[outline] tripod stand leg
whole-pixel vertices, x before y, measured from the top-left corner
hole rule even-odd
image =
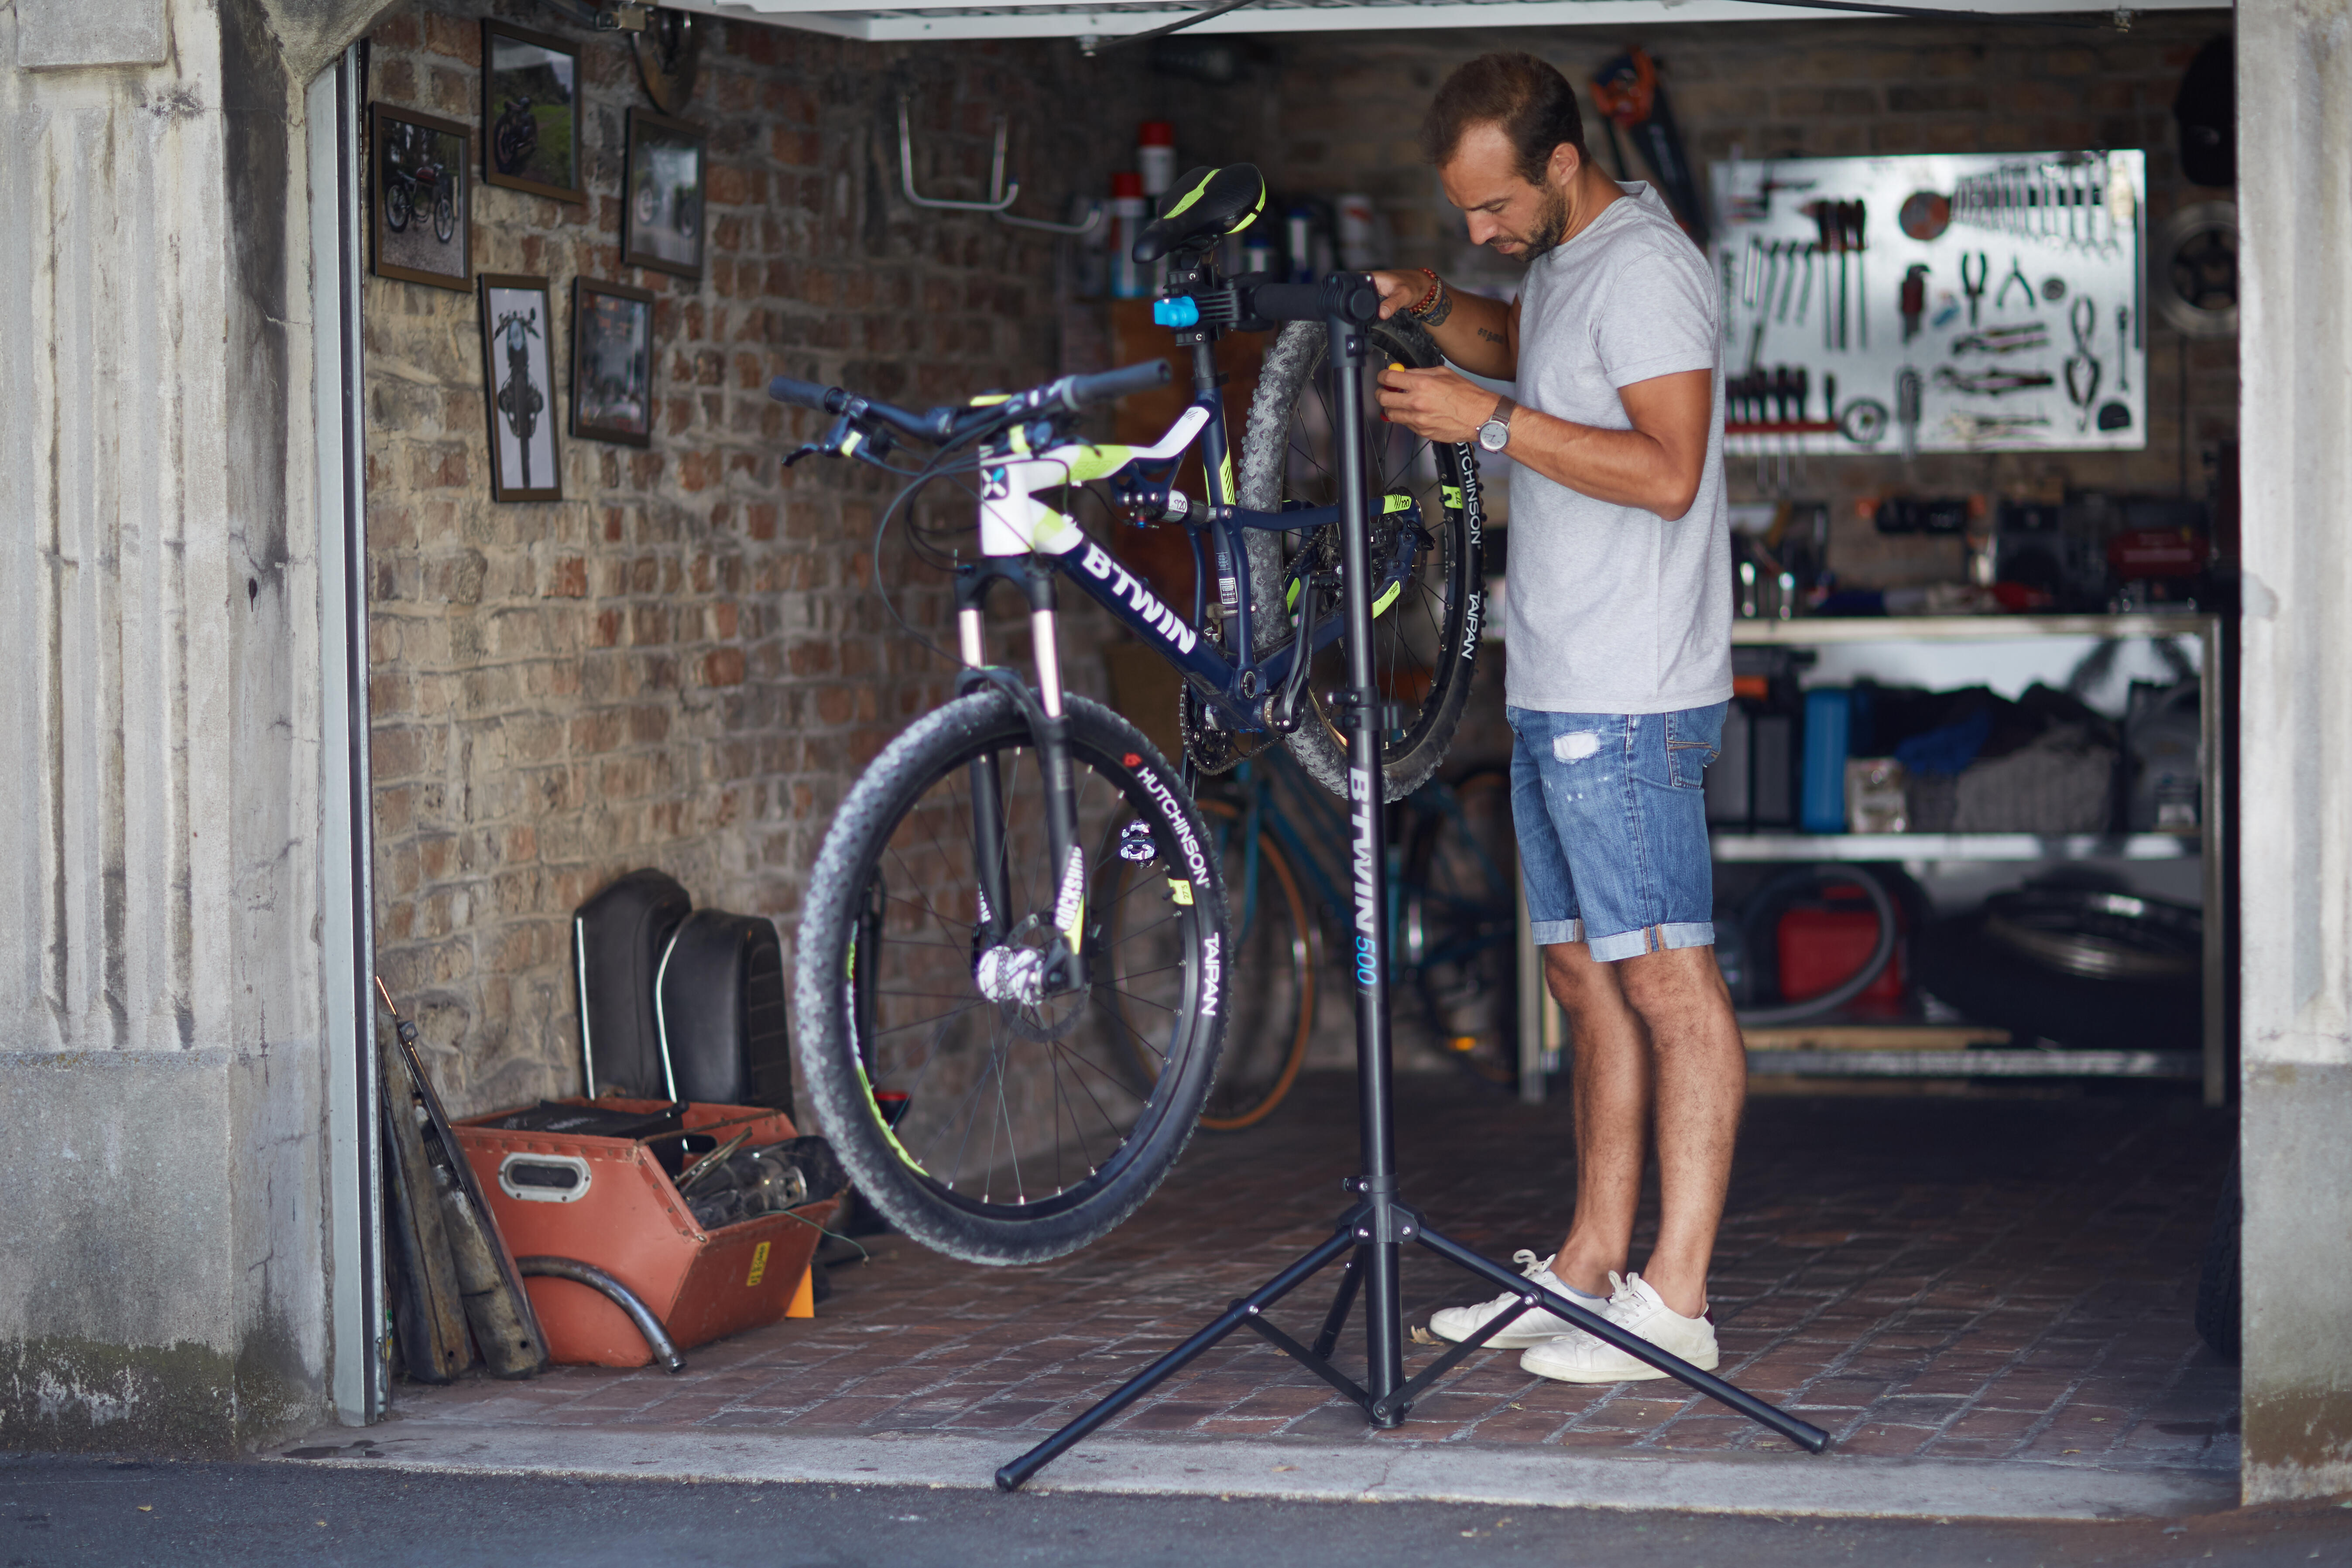
[[[1326,1319],[1311,1348],[1317,1357],[1328,1358],[1332,1354],[1362,1282],[1363,1253],[1360,1246],[1345,1267],[1342,1279]]]
[[[1038,1470],[1113,1418],[1161,1382],[1243,1325],[1246,1320],[1275,1303],[1356,1244],[1352,1227],[1345,1227],[1245,1298],[1235,1301],[1215,1320],[1043,1442],[1000,1469],[993,1479],[1000,1490],[1015,1491]]]

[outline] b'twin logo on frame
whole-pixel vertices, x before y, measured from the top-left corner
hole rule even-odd
[[[1373,839],[1377,829],[1369,776],[1364,770],[1350,768],[1349,775],[1349,789],[1354,820],[1353,842],[1351,850],[1356,929],[1360,936],[1370,938],[1377,933],[1380,912],[1374,888],[1374,856]]]
[[[1098,546],[1089,542],[1081,555],[1082,566],[1092,577],[1112,584],[1115,592],[1126,600],[1151,628],[1184,654],[1192,652],[1199,634]]]

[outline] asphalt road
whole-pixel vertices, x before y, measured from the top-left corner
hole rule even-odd
[[[635,1568],[658,1563],[773,1568],[887,1564],[891,1568],[994,1568],[1001,1564],[1168,1565],[1183,1568],[1618,1563],[1772,1568],[1850,1563],[1888,1568],[1986,1564],[2352,1563],[2352,1506],[2246,1511],[2179,1521],[2054,1525],[1922,1520],[1843,1521],[1422,1503],[1343,1504],[908,1489],[506,1478],[280,1463],[181,1463],[15,1456],[0,1458],[0,1566],[20,1568],[73,1564],[481,1564]]]

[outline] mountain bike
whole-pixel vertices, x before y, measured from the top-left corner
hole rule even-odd
[[[1433,770],[1462,711],[1477,648],[1480,504],[1469,449],[1431,446],[1365,415],[1361,382],[1336,384],[1317,368],[1345,341],[1348,363],[1436,364],[1435,348],[1412,326],[1376,322],[1378,292],[1360,275],[1294,286],[1219,276],[1214,247],[1261,214],[1266,193],[1255,168],[1192,172],[1135,246],[1139,260],[1170,264],[1156,315],[1192,353],[1194,400],[1151,446],[1097,444],[1076,433],[1082,410],[1166,382],[1164,361],[912,413],[844,389],[777,377],[771,395],[833,416],[824,434],[791,455],[852,457],[908,476],[908,492],[949,473],[976,479],[979,558],[954,568],[959,695],[894,739],[852,787],[829,829],[808,885],[794,977],[800,1059],[812,1102],[861,1192],[906,1234],[952,1257],[999,1264],[1042,1260],[1084,1246],[1118,1223],[1153,1191],[1185,1144],[1210,1091],[1236,972],[1221,853],[1190,788],[1198,772],[1234,765],[1243,747],[1281,737],[1333,787],[1344,789],[1351,734],[1376,747],[1400,793]],[[1174,766],[1126,719],[1064,688],[1055,603],[1066,579],[1185,675],[1186,758]],[[1092,482],[1126,521],[1185,528],[1199,570],[1189,620],[1062,508]],[[1354,606],[1377,675],[1360,711],[1315,681],[1342,642],[1342,548],[1367,547],[1372,614]],[[1283,324],[1252,412],[1236,476],[1213,350],[1221,333]],[[1034,684],[986,661],[983,603],[999,583],[1022,591],[1031,614]],[[1206,496],[1174,488],[1179,465],[1198,448]],[[1361,473],[1345,472],[1343,423],[1360,432]],[[1360,538],[1340,523],[1349,494],[1372,525]]]

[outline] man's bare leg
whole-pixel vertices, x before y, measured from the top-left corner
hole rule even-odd
[[[1614,965],[1593,961],[1584,943],[1549,945],[1541,949],[1549,988],[1566,1013],[1572,1039],[1571,1112],[1577,1157],[1577,1191],[1571,1228],[1552,1265],[1555,1275],[1577,1290],[1603,1297],[1609,1294],[1608,1275],[1625,1270],[1638,1203],[1651,1118],[1654,1072],[1649,1032],[1627,1001]]]
[[[1661,1168],[1661,1216],[1658,1240],[1642,1273],[1669,1308],[1687,1317],[1706,1310],[1707,1270],[1721,1216],[1745,1092],[1745,1051],[1727,992],[1710,947],[1667,950],[1608,964],[1594,963],[1580,944],[1545,948],[1547,974],[1575,1030],[1574,1113],[1579,1157],[1578,1209],[1553,1271],[1579,1290],[1605,1289],[1607,1270],[1622,1270],[1630,1246],[1648,1123],[1654,1123]]]

